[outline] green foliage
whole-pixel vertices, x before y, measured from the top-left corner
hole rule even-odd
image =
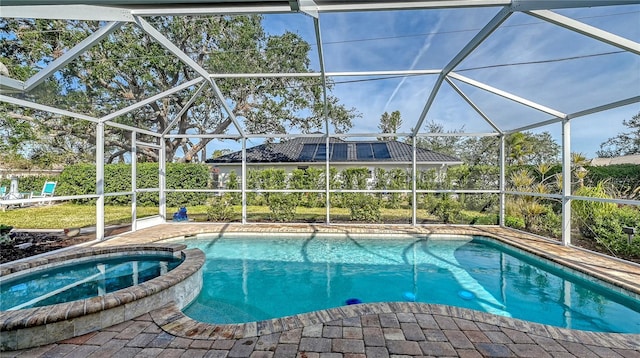
[[[64,67],[35,90],[40,103],[98,117],[112,112],[126,104],[150,97],[192,77],[192,71],[175,56],[167,56],[166,49],[133,24],[124,24],[115,32],[87,50],[84,55],[92,61],[75,61]],[[150,24],[166,35],[189,57],[213,73],[287,72],[304,73],[312,71],[310,59],[311,45],[296,33],[267,34],[263,28],[261,15],[207,16],[194,21],[188,16],[160,16],[149,18]],[[284,133],[293,128],[306,133],[324,128],[326,103],[331,125],[336,133],[346,132],[351,126],[351,120],[359,115],[354,109],[345,107],[330,91],[334,84],[329,80],[326,102],[319,78],[302,76],[275,78],[227,78],[216,81],[227,99],[235,104],[231,106],[236,117],[245,119],[243,125],[250,133]],[[101,24],[96,21],[37,20],[0,18],[0,26],[6,36],[0,37],[0,47],[5,49],[1,60],[11,69],[11,77],[24,80],[37,69],[42,68],[98,29]],[[6,129],[19,140],[33,136],[44,146],[79,155],[82,151],[91,152],[91,143],[95,143],[95,133],[90,122],[65,118],[41,112],[20,109],[10,117],[16,121]],[[181,116],[175,126],[178,134],[220,134],[233,123],[213,91],[204,91],[189,108],[190,114]],[[157,101],[136,111],[120,116],[123,123],[161,132],[174,119],[175,111],[169,106],[186,103],[192,94],[189,90],[172,94],[172,101]],[[105,148],[108,162],[112,162],[130,150],[130,137],[122,131],[107,126]],[[181,149],[185,158],[193,158],[212,138],[202,138],[195,142],[174,138],[165,140],[168,161],[176,159]],[[141,149],[138,155],[157,160],[157,151]],[[22,118],[32,116],[36,119],[28,127]],[[46,135],[48,130],[57,135]],[[17,146],[17,142],[6,145]]]
[[[296,209],[298,205],[298,200],[295,194],[285,193],[270,193],[267,201],[269,208],[271,212],[271,219],[275,221],[285,222],[290,221],[294,219]]]
[[[289,179],[289,185],[290,189],[311,190],[324,190],[325,174],[324,170],[317,168],[310,167],[305,169],[297,169],[293,170]],[[325,206],[325,196],[321,193],[305,193],[301,192],[296,194],[300,205],[306,207],[312,208]]]
[[[84,195],[96,193],[96,169],[94,164],[77,164],[66,167],[60,175],[56,193],[60,195]],[[208,189],[209,173],[208,166],[203,164],[175,163],[167,163],[167,174],[166,181],[167,189]],[[104,166],[105,178],[105,193],[131,191],[131,166],[127,164],[108,164]],[[138,163],[137,168],[136,187],[141,189],[158,187],[158,163]],[[206,193],[171,192],[167,194],[167,206],[201,205],[206,199]],[[137,206],[158,206],[159,202],[158,193],[152,193],[143,192],[137,194]],[[105,198],[105,205],[129,205],[132,198],[128,195],[122,196],[109,196]],[[74,199],[74,203],[94,203],[96,199]]]
[[[9,233],[13,228],[13,226],[6,225],[4,224],[0,224],[0,243],[8,242],[11,241],[11,237],[10,237]]]
[[[56,187],[56,195],[63,195],[59,193],[60,176],[36,175],[38,176],[25,176],[19,178],[18,187],[19,192],[24,193],[28,193],[32,192],[35,193],[40,194],[46,181],[55,181],[58,183]],[[10,187],[10,179],[4,179],[0,182],[0,186],[6,186],[8,191]]]
[[[525,223],[523,218],[522,217],[506,215],[505,218],[505,226],[517,229],[521,229],[520,230],[525,228]]]
[[[362,193],[346,193],[345,196],[346,204],[350,211],[350,220],[354,221],[369,222],[379,222],[381,214],[380,209],[380,201],[374,196]]]
[[[227,222],[230,221],[233,216],[233,205],[232,203],[233,199],[231,193],[226,193],[220,196],[215,196],[209,199],[207,210],[207,221]]]
[[[629,120],[623,120],[623,124],[628,127],[631,131],[620,133],[614,137],[610,138],[600,145],[601,150],[596,153],[601,157],[612,157],[629,155],[640,154],[640,112],[635,115]]]
[[[640,231],[640,209],[636,206],[619,206],[613,203],[606,203],[573,199],[572,204],[573,216],[582,235],[587,238],[594,240],[613,255],[626,255],[640,257],[640,242],[636,240],[630,246],[627,241],[628,236],[622,232],[622,226],[635,227],[637,231]],[[574,194],[577,196],[582,196],[600,198],[610,198],[602,182],[594,187],[584,187],[577,190]]]
[[[612,186],[615,191],[617,197],[631,199],[640,198],[640,165],[632,164],[620,164],[618,165],[598,166],[600,167],[590,166],[584,168],[588,171],[585,181],[585,185],[595,186],[597,183],[606,181],[608,185]]]
[[[237,174],[235,170],[230,172],[228,178],[226,182],[226,188],[229,189],[235,190],[240,189],[239,179]],[[241,203],[241,198],[242,194],[241,193],[233,192],[235,193],[230,193],[231,199],[231,204],[234,205],[240,205]]]
[[[436,216],[446,224],[456,223],[460,216],[460,211],[462,207],[459,201],[448,194],[440,196],[442,197],[438,200],[436,199],[431,210],[431,214]]]

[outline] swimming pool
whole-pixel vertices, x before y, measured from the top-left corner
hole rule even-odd
[[[41,270],[7,280],[0,279],[0,311],[39,307],[100,296],[128,287],[140,284],[171,271],[181,263],[182,259],[174,257],[163,257],[147,255],[137,255],[125,257],[98,258],[82,263],[70,263],[46,270]]]
[[[238,323],[262,320],[341,306],[353,302],[413,301],[458,306],[560,327],[592,331],[640,333],[640,299],[635,295],[613,288],[487,238],[466,236],[446,237],[374,239],[317,235],[305,238],[228,236],[180,240],[189,247],[202,249],[207,257],[203,274],[203,288],[196,300],[183,311],[196,320],[213,323]]]

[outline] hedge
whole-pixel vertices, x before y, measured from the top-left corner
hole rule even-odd
[[[58,178],[59,184],[55,194],[62,195],[77,195],[96,194],[96,169],[94,164],[77,164],[65,168]],[[166,189],[209,189],[209,167],[204,164],[180,163],[167,163]],[[105,193],[124,192],[131,192],[131,166],[127,164],[107,164],[104,169],[105,173]],[[140,163],[136,166],[137,170],[136,188],[158,188],[158,163]],[[167,194],[167,205],[173,207],[189,205],[203,205],[206,201],[207,193],[190,193],[176,192]],[[137,206],[159,206],[159,195],[156,191],[149,193],[137,193]],[[109,196],[105,198],[105,205],[123,205],[131,203],[131,195],[123,196]],[[94,203],[96,199],[75,199],[75,203]]]

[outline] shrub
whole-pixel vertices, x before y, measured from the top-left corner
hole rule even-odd
[[[230,172],[226,183],[226,188],[235,190],[240,189],[239,179],[237,174],[235,170]],[[231,204],[234,205],[240,205],[241,203],[241,193],[233,192],[235,193],[229,193],[231,197]]]
[[[66,167],[59,177],[59,185],[55,191],[61,195],[84,195],[96,193],[96,169],[94,164],[78,164]],[[186,163],[167,163],[167,169],[166,184],[168,189],[207,189],[209,182],[209,170],[207,165]],[[105,192],[126,192],[131,191],[131,166],[127,164],[108,164],[104,166],[105,186]],[[158,163],[138,163],[137,167],[136,187],[141,188],[158,188]],[[206,199],[206,193],[195,193],[176,192],[167,194],[167,206],[202,205]],[[137,202],[139,206],[159,206],[159,194],[155,192],[144,192],[137,195]],[[110,196],[105,198],[105,204],[112,205],[122,205],[131,203],[131,196]],[[74,199],[74,203],[94,203],[96,199]]]
[[[525,223],[523,218],[522,217],[512,216],[507,215],[506,217],[505,215],[505,226],[521,230],[525,228]]]
[[[209,201],[207,212],[207,221],[219,221],[223,222],[230,221],[233,216],[233,205],[232,203],[233,199],[231,193],[225,193],[224,195],[212,197]]]
[[[362,193],[345,193],[344,196],[346,198],[347,206],[350,211],[350,220],[354,221],[373,222],[379,222],[381,216],[379,199],[373,196]]]
[[[584,237],[589,238],[595,238],[596,234],[593,230],[593,225],[599,218],[613,215],[617,208],[616,204],[592,201],[580,200],[572,200],[572,214],[579,230]],[[599,182],[595,187],[589,187],[585,186],[577,189],[574,193],[574,195],[579,196],[602,198],[611,198],[605,191],[603,182]]]
[[[439,219],[443,221],[445,224],[456,223],[460,216],[460,211],[462,206],[458,200],[450,196],[452,195],[443,195],[440,200],[436,201],[432,210],[432,214],[436,215]]]
[[[295,194],[283,193],[270,193],[267,201],[269,208],[271,212],[271,219],[275,221],[279,221],[284,222],[293,220],[298,203],[298,200]]]

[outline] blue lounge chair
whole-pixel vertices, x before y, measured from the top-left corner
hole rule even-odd
[[[50,198],[54,196],[55,189],[57,184],[57,182],[52,181],[48,181],[44,183],[43,188],[40,194],[33,194],[29,197],[31,198]],[[45,201],[41,201],[40,204],[41,204]],[[51,200],[49,200],[49,203],[51,203]]]

